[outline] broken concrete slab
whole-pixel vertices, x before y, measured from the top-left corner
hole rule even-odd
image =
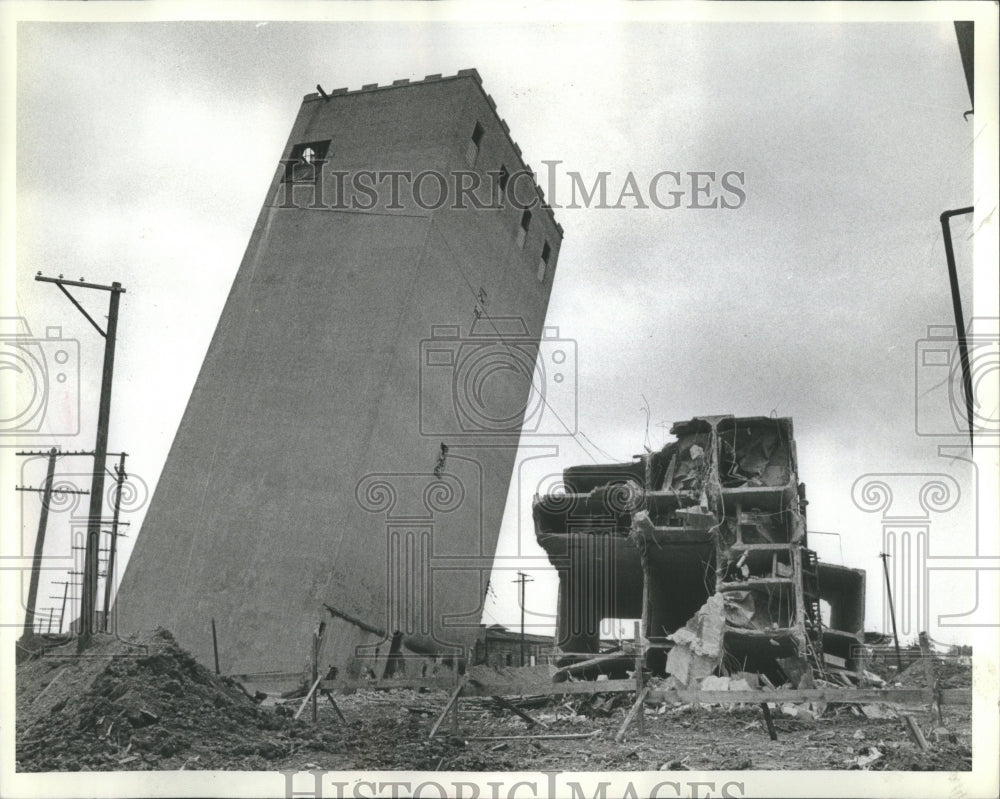
[[[806,704],[785,703],[781,705],[780,712],[785,716],[807,722],[814,722],[818,715]]]
[[[725,630],[724,597],[717,592],[710,597],[685,626],[667,638],[675,643],[667,657],[666,671],[688,687],[693,687],[697,681],[712,674],[721,664],[724,652],[723,641]]]
[[[877,704],[870,704],[866,705],[862,705],[860,709],[867,718],[874,719],[892,719],[897,717],[897,713],[891,707]]]
[[[861,753],[855,762],[856,766],[864,771],[876,762],[883,757],[883,754],[877,747],[871,746],[862,747]]]
[[[709,675],[703,678],[700,683],[700,689],[704,691],[729,691],[731,687],[729,677]]]

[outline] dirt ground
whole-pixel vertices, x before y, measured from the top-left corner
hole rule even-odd
[[[260,702],[234,681],[211,673],[177,646],[168,632],[161,630],[136,638],[134,647],[103,638],[81,659],[71,643],[17,667],[17,767],[19,771],[138,770],[269,770],[284,769],[449,771],[566,770],[578,771],[871,769],[876,770],[969,770],[971,766],[971,708],[946,706],[944,725],[924,707],[910,709],[933,747],[922,753],[908,737],[902,719],[883,706],[887,718],[871,718],[848,706],[831,706],[817,719],[786,716],[778,706],[774,711],[778,741],[770,741],[759,706],[647,705],[644,734],[633,725],[622,744],[613,739],[627,712],[631,695],[556,698],[526,711],[548,728],[529,730],[527,723],[488,699],[463,699],[457,735],[449,717],[433,740],[427,734],[448,698],[445,691],[365,690],[334,697],[347,722],[341,721],[327,697],[320,700],[318,724],[313,725],[309,707],[297,721],[290,717],[302,700],[280,704],[272,697]],[[945,662],[939,670],[946,688],[970,685],[971,669]],[[921,669],[895,678],[906,686],[920,686]],[[530,739],[478,740],[531,734],[542,736]],[[571,738],[543,736],[585,735]]]

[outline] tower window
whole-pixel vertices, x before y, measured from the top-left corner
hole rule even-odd
[[[467,146],[466,155],[466,160],[469,166],[473,166],[477,159],[479,153],[480,145],[484,135],[484,129],[481,124],[477,122],[473,130],[471,138]]]
[[[547,240],[543,245],[543,247],[540,260],[538,265],[537,278],[539,282],[543,282],[545,279],[551,254],[551,250]]]
[[[293,147],[289,158],[285,163],[284,182],[313,182],[318,179],[330,145],[330,140],[297,144]]]
[[[521,216],[520,225],[517,236],[517,242],[519,247],[523,248],[526,240],[526,236],[530,226],[531,219],[531,215],[530,211],[525,210]]]
[[[496,203],[494,207],[501,209],[505,207],[506,191],[509,180],[509,174],[505,165],[501,164],[497,172],[490,172],[490,176],[494,178],[496,182],[491,184],[492,201]]]

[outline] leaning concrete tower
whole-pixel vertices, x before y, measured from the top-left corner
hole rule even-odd
[[[542,430],[554,405],[543,394],[559,382],[560,347],[543,326],[562,234],[475,69],[456,74],[305,96],[171,449],[119,591],[114,620],[121,633],[162,625],[204,662],[212,657],[211,619],[216,619],[223,673],[297,671],[309,658],[311,632],[321,619],[328,623],[323,664],[356,666],[396,636],[414,651],[457,652],[475,637],[521,430]]]

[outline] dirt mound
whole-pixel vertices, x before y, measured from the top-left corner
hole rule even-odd
[[[17,763],[20,771],[176,769],[181,768],[264,768],[268,761],[284,757],[320,733],[312,727],[260,707],[236,681],[211,673],[177,645],[170,633],[162,629],[129,642],[103,636],[83,657],[77,657],[73,643],[18,668]],[[323,732],[321,744],[334,745],[336,735]]]
[[[972,684],[972,672],[971,665],[968,661],[955,657],[935,657],[934,662],[934,672],[939,688],[970,688]],[[926,667],[924,661],[921,659],[914,662],[901,673],[895,680],[907,687],[926,687]]]

